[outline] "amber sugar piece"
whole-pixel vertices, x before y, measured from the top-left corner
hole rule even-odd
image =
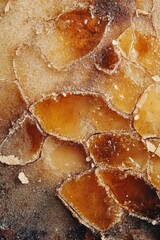
[[[96,176],[94,171],[83,174],[84,175],[68,180],[59,188],[59,196],[65,203],[73,212],[73,214],[77,216],[82,223],[92,228],[94,228],[101,231],[105,231],[119,220],[121,213],[120,207],[119,207],[105,190],[106,189],[98,184],[98,180]]]
[[[130,132],[126,133],[116,133],[98,134],[91,137],[88,142],[88,146],[90,151],[90,153],[96,165],[102,163],[109,166],[116,167],[126,168],[131,169],[138,170],[142,171],[146,169],[149,156],[146,147],[139,137],[136,135]]]
[[[0,143],[2,142],[9,132],[9,130],[14,124],[21,116],[26,108],[26,104],[16,83],[7,81],[8,82],[0,81],[0,117],[1,115],[0,124]]]
[[[60,95],[56,97],[52,95],[38,102],[31,106],[31,110],[34,115],[38,120],[43,129],[48,133],[53,135],[57,135],[61,137],[66,138],[70,140],[81,141],[86,139],[92,134],[96,132],[112,130],[125,130],[130,128],[130,120],[126,119],[119,115],[115,112],[110,109],[105,101],[99,96],[88,94],[75,94],[70,94]]]
[[[160,219],[160,201],[157,195],[156,190],[149,185],[143,178],[136,175],[128,171],[122,171],[118,169],[113,169],[107,168],[109,169],[98,169],[97,171],[97,175],[99,178],[100,183],[110,189],[113,195],[113,196],[119,205],[128,210],[130,214],[132,214],[142,219],[145,219],[155,224],[159,223]]]
[[[145,140],[145,143],[147,148],[150,153],[153,153],[160,157],[160,139],[158,138],[149,138]]]
[[[44,137],[41,131],[34,120],[31,117],[27,116],[13,129],[3,142],[0,149],[0,155],[1,153],[0,161],[5,163],[7,164],[14,165],[18,164],[23,165],[27,163],[32,162],[39,158],[43,141],[44,141]],[[14,159],[14,161],[11,160]]]
[[[147,89],[143,94],[139,100],[136,106],[136,108],[134,112],[134,127],[137,131],[143,138],[156,137],[160,137],[160,112],[159,108],[160,92],[160,85],[158,84],[148,87]]]
[[[157,155],[152,155],[149,162],[148,169],[148,177],[150,181],[156,189],[160,192],[160,157]]]
[[[79,10],[75,10],[68,12],[66,12],[61,15],[53,22],[49,22],[49,24],[44,25],[44,29],[41,33],[36,35],[36,43],[40,48],[43,54],[47,59],[48,61],[52,63],[54,67],[58,68],[63,68],[71,64],[75,60],[80,58],[84,56],[91,51],[97,46],[101,39],[103,35],[106,25],[106,21],[102,20],[96,16],[91,15],[90,11],[83,9]]]
[[[67,177],[69,174],[78,173],[85,170],[90,167],[89,166],[89,165],[86,161],[87,155],[83,146],[83,145],[71,142],[65,141],[60,140],[54,137],[49,136],[45,141],[43,147],[42,154],[41,156],[45,163],[46,167],[46,168],[50,168],[51,170],[55,172],[55,174],[63,178],[63,179]]]
[[[107,47],[103,47],[97,54],[95,59],[95,63],[97,67],[99,70],[103,70],[105,72],[109,74],[111,74],[115,71],[118,66],[119,60],[119,58],[117,54],[114,49],[114,47],[111,43],[111,45]]]
[[[139,97],[143,92],[146,87],[150,84],[151,84],[151,77],[141,68],[132,63],[129,63],[123,60],[122,60],[114,74],[110,75],[106,75],[106,78],[102,81],[98,83],[98,90],[104,94],[108,96],[113,106],[120,111],[126,114],[131,114]]]

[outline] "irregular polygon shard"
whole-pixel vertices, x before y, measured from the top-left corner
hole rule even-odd
[[[68,94],[52,95],[39,101],[32,105],[30,109],[39,122],[42,127],[47,133],[58,136],[69,140],[80,141],[86,140],[89,136],[97,132],[107,131],[112,130],[126,130],[130,129],[130,120],[123,117],[119,115],[115,112],[109,108],[105,100],[100,96],[95,94],[79,93],[66,93]]]
[[[99,168],[96,173],[99,179],[99,182],[108,189],[109,188],[112,194],[118,204],[125,209],[127,209],[130,214],[146,220],[153,223],[154,224],[159,224],[160,222],[160,200],[157,194],[155,189],[146,182],[144,178],[140,175],[140,176],[136,175],[130,171],[124,171],[117,169],[107,168],[101,169]]]
[[[64,68],[66,67],[76,60],[84,56],[93,50],[98,44],[103,36],[106,24],[106,21],[102,20],[96,16],[91,15],[89,11],[85,9],[79,9],[72,11],[63,13],[54,21],[46,22],[42,28],[41,33],[37,34],[35,38],[36,38],[36,43],[40,49],[41,49],[42,53],[51,64],[58,69]]]
[[[86,162],[87,155],[83,146],[83,145],[71,142],[65,141],[63,141],[51,136],[50,136],[46,138],[46,139],[43,146],[41,157],[43,160],[45,164],[46,168],[50,168],[57,176],[59,176],[64,179],[65,178],[70,174],[73,174],[81,172],[89,168],[89,163]]]
[[[118,67],[119,61],[120,61],[118,56],[114,49],[114,47],[112,43],[111,45],[106,47],[102,47],[96,55],[95,60],[96,67],[100,70],[104,71],[106,73],[111,74],[115,72]]]
[[[97,86],[98,90],[109,97],[110,100],[112,104],[117,110],[123,112],[121,113],[131,114],[139,97],[143,92],[146,88],[149,85],[153,82],[150,75],[145,72],[144,69],[132,63],[130,63],[124,60],[121,60],[116,70],[112,75],[106,74],[105,79],[103,77],[103,81],[100,81]]]
[[[153,185],[158,191],[159,193],[160,191],[160,157],[156,155],[152,154],[150,160],[149,159],[148,169],[147,174],[148,172],[148,177],[150,181]]]
[[[101,231],[105,231],[113,225],[120,220],[121,211],[120,207],[116,204],[107,191],[103,187],[99,185],[98,180],[95,174],[94,170],[91,171],[84,174],[68,180],[62,184],[58,191],[59,196],[78,219],[84,224],[92,229],[96,229]]]
[[[118,46],[123,55],[125,55],[128,59],[129,60],[141,65],[142,66],[152,75],[156,75],[160,74],[160,63],[159,65],[160,59],[160,53],[159,55],[160,47],[160,43],[159,38],[157,38],[155,30],[152,24],[151,19],[149,16],[140,15],[139,17],[134,17],[132,27],[128,28],[118,39]],[[154,64],[154,69],[153,67]]]
[[[96,165],[103,164],[113,167],[117,167],[125,169],[132,169],[136,171],[136,170],[143,171],[147,168],[148,158],[149,160],[149,155],[146,148],[144,143],[141,140],[139,136],[130,132],[124,132],[126,133],[120,132],[111,132],[109,133],[99,134],[91,136],[91,137],[88,141],[88,145],[90,152],[91,156],[93,159]]]
[[[144,138],[157,137],[157,138],[160,137],[160,111],[159,107],[160,95],[160,85],[158,84],[154,84],[156,85],[152,85],[146,89],[146,90],[142,95],[138,102],[137,103],[134,113],[134,127],[139,134]]]
[[[17,84],[18,83],[7,81],[0,81],[0,126],[0,143],[2,143],[2,142],[9,132],[9,130],[21,116],[26,109],[27,107],[27,105],[21,93]]]
[[[35,121],[35,120],[28,115],[26,115],[23,120],[19,121],[17,125],[10,132],[3,142],[0,147],[0,155],[1,153],[0,160],[2,162],[11,165],[24,165],[27,163],[33,162],[33,161],[37,160],[40,156],[42,145],[44,140],[44,136],[40,128]]]

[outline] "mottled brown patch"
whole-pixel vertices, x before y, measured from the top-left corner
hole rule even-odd
[[[133,2],[134,1],[122,0],[118,0],[114,1],[110,0],[91,0],[91,2],[93,6],[93,11],[99,16],[103,18],[106,18],[113,21],[117,23],[120,20],[125,20],[129,18],[130,14],[130,7],[132,6]]]
[[[113,70],[115,66],[115,65],[118,61],[119,60],[118,56],[115,51],[113,45],[108,46],[110,47],[103,47],[97,55],[96,54],[95,62],[98,67],[98,68],[106,70]]]

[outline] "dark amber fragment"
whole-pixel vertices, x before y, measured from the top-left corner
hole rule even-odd
[[[59,195],[62,200],[66,203],[73,212],[83,223],[92,228],[103,231],[106,230],[114,224],[119,220],[121,211],[119,207],[105,190],[106,189],[99,185],[98,180],[96,176],[94,171],[92,171],[67,181],[60,187],[59,191]]]
[[[95,59],[96,67],[97,65],[98,69],[102,70],[107,73],[111,73],[115,71],[113,70],[116,70],[116,67],[118,63],[119,59],[118,55],[117,54],[114,49],[113,45],[108,46],[110,47],[103,47],[99,53],[97,55]]]
[[[118,169],[113,169],[107,168],[109,169],[98,169],[97,171],[97,175],[99,178],[99,182],[106,186],[108,189],[108,186],[113,195],[115,199],[119,204],[119,205],[128,210],[130,214],[136,215],[138,217],[142,219],[146,219],[154,224],[159,223],[160,217],[160,201],[157,195],[156,190],[149,185],[142,177],[135,175],[132,173],[128,171],[122,171]]]
[[[100,134],[92,136],[89,140],[88,143],[90,153],[95,163],[98,164],[102,163],[111,166],[116,167],[129,168],[142,171],[146,169],[147,164],[149,157],[148,152],[144,144],[138,136],[134,134],[118,132],[116,133]]]

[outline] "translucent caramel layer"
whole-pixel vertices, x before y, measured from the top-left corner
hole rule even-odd
[[[69,139],[79,141],[87,139],[90,135],[96,132],[106,131],[113,130],[125,130],[130,128],[130,123],[129,119],[126,119],[116,113],[109,108],[104,100],[100,97],[95,95],[85,94],[68,94],[66,95],[60,95],[56,97],[51,96],[38,102],[30,108],[31,110],[38,120],[45,131],[51,134],[60,136]]]

